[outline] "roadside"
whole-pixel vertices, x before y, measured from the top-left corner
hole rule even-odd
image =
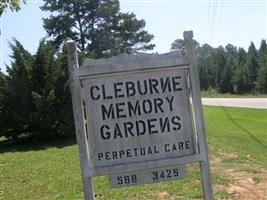
[[[223,106],[236,107],[256,108],[267,109],[267,98],[202,98],[202,101],[203,105]]]

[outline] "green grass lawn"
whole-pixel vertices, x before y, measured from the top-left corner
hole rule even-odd
[[[239,199],[239,196],[226,190],[233,184],[238,184],[233,172],[242,172],[243,174],[252,176],[254,183],[260,185],[267,174],[267,110],[257,109],[232,108],[205,106],[204,108],[206,128],[207,132],[212,172],[212,177],[215,199]],[[77,145],[55,141],[45,145],[40,145],[8,147],[0,144],[0,200],[36,200],[61,199],[71,200],[83,199],[83,195],[79,167]],[[197,164],[187,165],[187,177],[182,180],[136,186],[120,189],[110,189],[106,177],[100,177],[94,178],[94,189],[97,200],[150,200],[161,199],[180,200],[203,199],[202,194],[198,166]]]

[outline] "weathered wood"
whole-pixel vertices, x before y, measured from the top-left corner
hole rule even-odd
[[[92,171],[92,176],[109,175],[114,173],[118,173],[129,172],[139,170],[141,171],[147,169],[152,169],[156,166],[160,167],[164,167],[176,165],[192,163],[201,161],[203,158],[199,154],[197,155],[191,155],[183,157],[167,159],[163,159],[155,161],[150,161],[137,163],[133,163],[121,165],[114,165],[102,167],[93,168]],[[110,170],[112,169],[113,171]]]
[[[66,43],[68,50],[68,63],[70,79],[73,109],[73,113],[74,117],[75,125],[76,136],[78,144],[80,161],[81,171],[83,183],[85,199],[88,200],[93,200],[94,198],[92,186],[92,179],[90,171],[89,157],[88,152],[88,146],[85,132],[85,127],[83,111],[83,104],[80,93],[81,91],[81,87],[80,82],[78,78],[75,74],[75,72],[78,68],[79,67],[78,62],[75,42],[74,42],[70,40],[66,42]]]
[[[142,70],[154,68],[162,68],[176,66],[188,66],[188,60],[184,57],[180,56],[179,52],[175,51],[174,52],[163,54],[147,54],[143,53],[129,54],[122,54],[111,58],[105,59],[97,59],[99,60],[91,59],[86,59],[83,64],[81,68],[80,67],[76,75],[80,76],[92,75],[96,75],[108,73],[122,72],[127,71]]]
[[[175,165],[177,166],[170,166],[162,168],[158,168],[148,169],[141,171],[134,171],[126,173],[118,174],[113,174],[109,176],[109,185],[114,188],[123,187],[142,184],[153,183],[172,180],[185,178],[186,176],[186,170],[185,166],[179,166]]]
[[[190,64],[190,73],[192,89],[193,105],[195,118],[196,128],[198,139],[200,152],[204,159],[200,162],[201,176],[203,191],[205,200],[212,200],[213,198],[211,180],[209,162],[208,155],[208,151],[205,133],[203,112],[201,98],[200,86],[199,75],[196,62],[195,48],[193,46],[193,32],[191,31],[188,31],[184,32],[184,37],[186,49],[187,56],[189,60]]]
[[[91,138],[92,158],[95,167],[107,166],[119,164],[125,164],[163,159],[166,158],[176,158],[195,154],[194,137],[189,105],[189,97],[187,92],[186,79],[187,70],[176,67],[172,67],[167,70],[162,69],[158,70],[146,70],[129,74],[122,73],[118,73],[103,77],[99,76],[89,77],[81,81],[83,86],[81,92],[85,101],[87,116],[90,116],[88,120],[89,134],[89,138]],[[137,86],[139,82],[143,91],[145,82],[148,86],[152,79],[156,84],[153,95],[148,88],[146,95],[138,93]],[[129,94],[127,83],[131,84],[131,91]],[[170,84],[163,84],[163,88],[160,86],[163,81]],[[103,115],[103,109],[108,111]],[[117,156],[123,152],[123,156]],[[143,151],[145,155],[141,153]]]
[[[202,106],[201,102],[199,80],[192,40],[192,32],[185,32],[184,37],[186,45],[187,55],[183,56],[176,52],[159,55],[139,53],[133,54],[124,54],[107,59],[94,60],[88,59],[84,62],[83,67],[79,69],[75,43],[71,41],[67,42],[69,52],[68,56],[74,114],[76,134],[79,147],[81,169],[86,200],[93,200],[92,177],[101,175],[126,174],[139,170],[141,175],[146,170],[150,171],[156,167],[159,168],[195,162],[200,162],[203,191],[206,200],[212,200],[212,194],[207,146],[204,127]],[[148,152],[138,155],[138,148],[145,148]],[[167,150],[166,145],[172,144],[173,152]],[[140,81],[150,86],[140,85]],[[146,125],[146,130],[141,131],[140,127],[144,129]],[[192,91],[192,103],[190,96]],[[173,81],[168,83],[167,79]],[[147,92],[142,94],[141,90]],[[165,121],[169,117],[169,121]]]

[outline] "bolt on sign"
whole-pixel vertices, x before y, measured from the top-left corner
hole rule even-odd
[[[209,200],[213,198],[212,194],[207,146],[204,129],[202,105],[200,95],[199,79],[196,67],[195,54],[192,43],[193,33],[189,31],[184,33],[186,48],[186,55],[182,56],[177,51],[165,54],[148,54],[140,53],[119,55],[111,58],[98,60],[88,59],[84,62],[83,67],[79,67],[76,52],[76,44],[72,41],[67,41],[69,67],[76,134],[79,148],[80,160],[85,196],[85,200],[94,200],[92,182],[92,176],[108,175],[110,187],[119,187],[184,178],[186,174],[185,163],[199,162],[200,166],[204,198]]]

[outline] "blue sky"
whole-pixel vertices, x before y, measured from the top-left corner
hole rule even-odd
[[[178,38],[182,38],[183,31],[188,30],[193,30],[195,39],[202,44],[207,43],[215,47],[221,45],[225,46],[229,43],[246,49],[252,40],[258,48],[261,40],[266,39],[267,33],[267,0],[237,0],[233,1],[227,0],[121,0],[121,10],[124,12],[134,12],[139,19],[145,19],[146,23],[146,30],[154,35],[154,39],[152,42],[157,45],[152,52],[164,53],[169,51],[171,43]],[[18,13],[13,13],[8,11],[3,14],[0,20],[1,31],[0,46],[0,68],[5,72],[5,65],[10,63],[9,55],[10,51],[8,44],[14,37],[20,41],[27,50],[34,54],[41,38],[45,37],[46,33],[42,27],[42,18],[50,14],[42,12],[39,8],[43,2],[39,0],[28,0],[27,6],[22,6],[22,8]]]

